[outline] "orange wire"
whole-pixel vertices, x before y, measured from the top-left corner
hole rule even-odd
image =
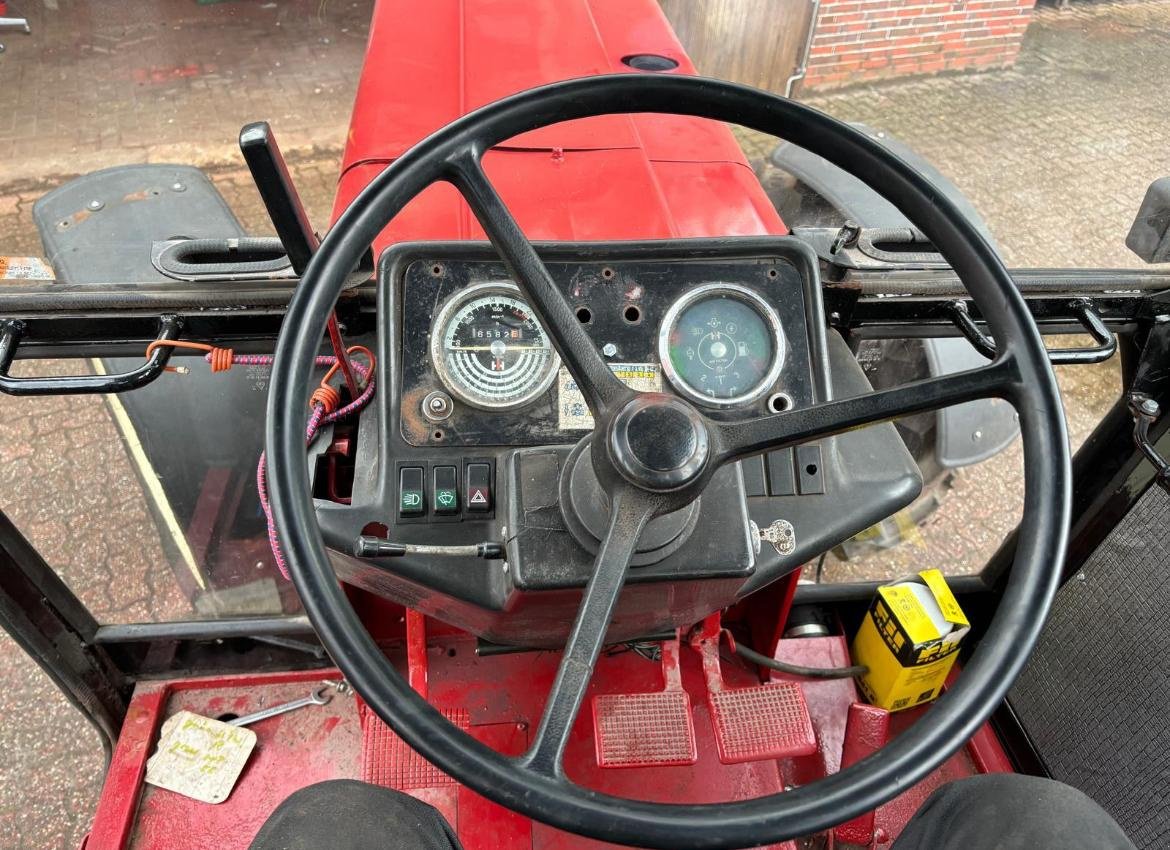
[[[154,340],[147,346],[145,355],[148,359],[158,347],[178,348],[208,352],[212,372],[228,371],[231,367],[234,355],[233,349],[198,342],[181,340]],[[337,409],[341,399],[340,392],[328,382],[339,372],[339,364],[335,362],[329,369],[310,398],[310,407],[321,403],[327,414]],[[377,361],[372,353],[366,346],[354,345],[347,348],[347,355],[362,354],[368,361],[367,384],[371,377]],[[176,371],[175,367],[167,366],[166,371]]]
[[[232,349],[219,347],[204,343],[180,340],[155,340],[147,346],[145,355],[148,359],[158,347],[181,348],[191,350],[205,351],[210,354],[209,361],[212,372],[228,371],[231,367],[234,354]],[[167,366],[166,371],[176,371],[175,367]]]
[[[145,355],[148,359],[158,347],[163,347],[182,348],[194,350],[210,351],[215,347],[208,344],[188,341],[156,339],[149,344],[146,349]]]
[[[340,392],[328,382],[339,372],[340,364],[335,362],[325,374],[316,390],[312,394],[309,402],[310,408],[318,404],[323,406],[326,414],[331,413],[336,410],[341,400]],[[367,359],[369,366],[366,379],[367,383],[370,379],[376,362],[373,354],[368,348],[358,345],[353,345],[346,349],[347,355],[360,354]]]

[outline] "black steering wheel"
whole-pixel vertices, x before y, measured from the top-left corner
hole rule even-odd
[[[373,180],[340,217],[310,264],[289,306],[277,348],[268,408],[267,441],[271,501],[298,593],[324,645],[371,708],[422,755],[463,784],[510,809],[565,830],[607,841],[657,848],[726,848],[756,845],[816,833],[874,808],[919,781],[971,737],[1003,698],[1037,639],[1060,577],[1070,512],[1070,465],[1061,402],[1040,335],[1015,285],[993,250],[955,206],[915,170],[860,132],[806,106],[750,88],[698,77],[621,74],[572,80],[523,92],[470,113],[421,141]],[[564,774],[561,760],[641,530],[651,518],[684,506],[698,495],[720,464],[908,414],[984,397],[1004,397],[1018,410],[1025,457],[1025,501],[1013,566],[1002,602],[982,641],[957,682],[914,727],[865,760],[812,784],[767,797],[719,804],[664,804],[613,797],[573,784]],[[588,437],[594,470],[613,500],[610,522],[531,748],[523,757],[502,756],[453,726],[409,686],[367,633],[338,584],[317,526],[309,488],[303,426],[313,364],[331,310],[349,273],[383,227],[426,187],[439,180],[453,183],[466,199],[582,390],[597,425]],[[604,114],[641,112],[692,115],[743,125],[799,144],[858,177],[896,204],[945,256],[974,299],[996,339],[996,359],[982,368],[737,423],[715,422],[673,395],[635,393],[614,377],[480,165],[485,151],[514,136],[552,123]]]

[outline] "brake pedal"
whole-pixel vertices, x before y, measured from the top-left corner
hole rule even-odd
[[[598,765],[604,768],[653,767],[695,764],[697,757],[697,749],[689,694],[683,689],[679,662],[680,642],[677,637],[662,643],[661,660],[665,685],[663,691],[642,693],[597,695],[593,698],[594,738]]]
[[[746,688],[726,688],[723,681],[719,651],[721,629],[716,614],[713,623],[709,617],[691,643],[700,654],[708,692],[707,699],[720,759],[725,764],[788,758],[813,754],[817,747],[816,736],[800,686],[793,682],[779,681]]]

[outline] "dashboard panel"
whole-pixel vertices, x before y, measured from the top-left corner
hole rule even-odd
[[[577,490],[573,457],[591,426],[588,411],[549,343],[549,335],[526,305],[491,246],[481,242],[395,244],[379,258],[377,400],[363,411],[349,443],[355,454],[351,503],[317,500],[316,515],[340,578],[495,642],[529,646],[562,645],[591,572],[597,540],[586,518],[591,491],[583,480]],[[871,390],[856,359],[840,336],[825,329],[816,255],[795,237],[750,238],[537,245],[543,260],[603,357],[628,384],[685,396],[714,419],[733,420],[759,416],[780,404],[796,408],[830,399],[830,387],[845,397]],[[643,534],[608,634],[616,641],[686,625],[775,581],[827,549],[910,503],[922,487],[917,468],[893,426],[885,423],[720,467],[697,502]],[[355,556],[355,540],[364,535],[424,549],[391,558]],[[481,559],[448,551],[486,543],[502,549],[503,559]],[[765,543],[755,531],[779,525],[790,530],[786,545]]]
[[[819,294],[808,287],[807,260],[800,252],[754,250],[717,258],[678,255],[678,243],[663,243],[655,252],[643,244],[626,255],[608,249],[600,259],[586,259],[561,245],[546,252],[546,266],[610,367],[633,388],[674,393],[693,401],[715,418],[736,419],[810,404],[826,396],[821,335]],[[402,271],[401,435],[412,446],[533,446],[576,442],[593,426],[580,392],[501,262],[454,255],[437,250],[430,256],[413,258]]]

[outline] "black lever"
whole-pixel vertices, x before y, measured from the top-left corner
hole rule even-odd
[[[263,121],[246,124],[240,132],[239,142],[242,153],[268,213],[296,274],[302,276],[319,244],[319,240],[311,225],[269,124]],[[335,310],[330,316],[328,328],[331,343],[346,384],[353,399],[361,395],[357,379],[346,352]]]

